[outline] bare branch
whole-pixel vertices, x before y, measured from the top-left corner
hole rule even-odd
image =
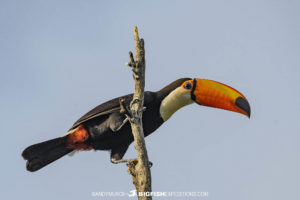
[[[138,156],[137,161],[136,160],[129,162],[128,166],[128,170],[131,175],[138,194],[142,193],[145,194],[152,191],[151,186],[151,174],[148,156],[144,138],[143,126],[142,121],[142,115],[145,108],[143,107],[144,103],[145,72],[145,58],[144,41],[143,39],[139,39],[137,27],[135,25],[134,30],[135,49],[136,55],[136,62],[134,60],[132,52],[129,52],[130,61],[126,64],[131,67],[133,72],[133,77],[135,82],[135,86],[133,98],[132,102],[130,104],[130,111],[128,112],[124,106],[122,101],[120,100],[121,109],[125,113],[127,112],[131,114],[131,120],[130,118],[131,127],[134,138],[136,151]],[[141,196],[137,195],[139,200],[152,199],[152,196]]]
[[[134,67],[135,63],[133,55],[134,54],[130,51],[129,53],[130,61],[126,63],[127,66]]]

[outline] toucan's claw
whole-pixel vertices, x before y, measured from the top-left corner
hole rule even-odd
[[[111,162],[114,164],[126,163],[127,167],[128,166],[132,164],[136,165],[138,161],[137,159],[125,159],[117,160],[113,158],[112,157]],[[148,161],[148,164],[150,168],[154,165],[153,164],[151,161]]]
[[[132,164],[136,165],[138,161],[137,159],[131,159],[125,164],[128,166]],[[148,161],[148,166],[151,168],[153,165],[154,164],[150,161]]]

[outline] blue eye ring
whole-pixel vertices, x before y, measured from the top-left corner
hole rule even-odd
[[[184,88],[189,90],[190,89],[192,88],[192,84],[190,82],[186,82],[184,86]]]

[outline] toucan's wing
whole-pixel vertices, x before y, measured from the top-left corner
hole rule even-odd
[[[75,128],[79,125],[92,119],[105,116],[115,112],[119,112],[120,110],[120,106],[119,99],[123,99],[125,100],[124,105],[128,106],[130,102],[132,99],[133,94],[127,94],[129,95],[122,96],[108,101],[94,108],[77,120],[70,129],[71,130]]]
[[[120,106],[119,99],[123,99],[125,100],[124,103],[125,106],[129,106],[131,101],[132,101],[133,95],[134,94],[129,94],[127,95],[115,98],[104,103],[98,106],[91,110],[80,118],[81,119],[77,120],[69,130],[71,130],[75,128],[79,125],[92,119],[103,117],[112,113],[116,112],[120,112]],[[145,90],[144,97],[144,106],[153,101],[156,94],[154,92],[146,91]]]

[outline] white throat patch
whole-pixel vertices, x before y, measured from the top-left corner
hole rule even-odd
[[[191,95],[190,91],[187,90],[182,87],[178,87],[167,96],[165,98],[162,102],[160,108],[160,114],[164,121],[167,121],[176,111],[184,106],[194,103],[195,102],[191,99]]]

